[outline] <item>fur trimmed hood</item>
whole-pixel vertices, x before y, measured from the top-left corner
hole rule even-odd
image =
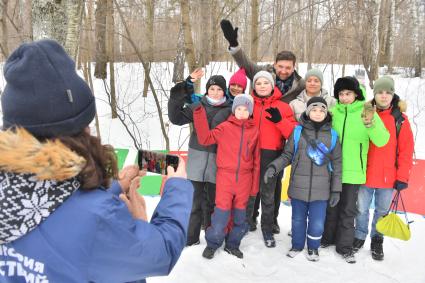
[[[46,219],[79,188],[80,184],[76,177],[85,165],[85,160],[72,151],[59,141],[49,141],[41,143],[24,129],[17,129],[15,132],[11,130],[0,132],[0,244],[11,242],[16,240],[30,232],[37,227]]]
[[[19,128],[15,131],[10,130],[0,132],[0,170],[15,173],[25,173],[34,174],[40,180],[44,180],[53,179],[59,181],[63,181],[76,176],[84,167],[86,163],[84,159],[68,148],[58,140],[42,143],[24,129]]]
[[[405,113],[407,110],[407,105],[406,101],[400,99],[400,97],[396,94],[395,93],[391,102],[391,106],[394,110],[394,108],[397,108],[401,111],[399,112]],[[375,105],[376,103],[375,99],[373,99],[369,101],[364,104],[368,103],[372,105]]]

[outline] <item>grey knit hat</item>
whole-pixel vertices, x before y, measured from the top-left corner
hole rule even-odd
[[[235,110],[237,107],[242,105],[247,107],[248,110],[250,115],[251,116],[253,112],[253,108],[254,104],[253,99],[251,95],[243,94],[238,94],[234,99],[232,106],[232,112],[235,113]]]
[[[313,97],[307,102],[306,115],[309,116],[311,110],[315,107],[321,107],[325,112],[327,116],[328,108],[326,100],[321,97]]]
[[[373,91],[374,95],[382,91],[386,91],[391,94],[394,95],[394,81],[392,77],[388,76],[382,76],[382,77],[376,80],[373,87]]]
[[[321,71],[318,69],[310,69],[310,71],[309,69],[305,75],[305,80],[306,82],[308,78],[312,76],[317,77],[320,81],[322,87],[323,85],[323,75],[322,71]]]
[[[256,73],[252,80],[254,87],[255,85],[255,83],[258,78],[265,78],[270,81],[271,84],[274,89],[275,83],[274,79],[271,73],[263,70]]]

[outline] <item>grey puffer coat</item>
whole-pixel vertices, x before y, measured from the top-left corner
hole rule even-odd
[[[310,202],[320,200],[328,200],[330,196],[330,192],[342,192],[341,176],[342,172],[341,159],[341,148],[338,138],[335,148],[329,155],[332,164],[333,172],[329,172],[327,164],[318,167],[306,154],[307,142],[302,133],[298,145],[298,149],[292,164],[291,175],[288,193],[289,197],[303,201]],[[304,134],[309,138],[314,139],[318,139],[329,148],[331,145],[331,116],[327,116],[327,122],[318,130],[315,129],[311,120],[307,119],[304,113],[300,119],[300,124],[303,128]],[[285,146],[282,155],[268,165],[273,166],[279,172],[291,163],[294,150],[294,137],[292,133]]]
[[[296,99],[292,100],[289,104],[294,113],[294,115],[297,121],[299,121],[302,114],[306,109],[307,102],[308,102],[310,98],[313,98],[311,96],[307,95],[306,90],[303,90],[297,97]],[[336,103],[336,99],[328,94],[327,90],[325,89],[321,89],[320,94],[317,96],[324,98],[327,103],[328,109],[331,109]]]

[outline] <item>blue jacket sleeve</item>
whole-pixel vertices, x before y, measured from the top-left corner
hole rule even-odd
[[[121,187],[118,181],[116,180],[114,180],[111,185],[109,189],[110,192],[117,196],[119,196],[121,193],[122,192]]]
[[[96,278],[102,282],[131,282],[149,277],[169,274],[176,263],[186,243],[187,231],[190,213],[192,205],[193,187],[190,181],[180,178],[170,178],[165,185],[163,195],[152,216],[150,223],[132,218],[125,204],[115,197],[110,204],[111,208],[102,215],[98,216],[97,234],[91,252],[91,260],[88,269],[88,280]]]

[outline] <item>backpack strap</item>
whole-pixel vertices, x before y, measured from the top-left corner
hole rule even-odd
[[[290,162],[293,162],[298,149],[298,145],[300,138],[303,127],[300,125],[295,126],[295,127],[293,131],[294,147],[294,151],[292,157],[292,161]]]
[[[393,107],[392,112],[391,110],[391,115],[394,117],[396,130],[396,158],[395,165],[397,169],[398,167],[398,160],[399,150],[398,145],[399,147],[398,139],[401,128],[402,125],[405,119],[402,115],[401,111],[400,111],[399,107]]]
[[[331,129],[331,145],[328,154],[330,154],[334,149],[336,145],[336,143],[338,139],[338,134],[332,127]],[[333,169],[331,161],[329,161],[328,166],[328,168],[329,172],[333,172]]]

